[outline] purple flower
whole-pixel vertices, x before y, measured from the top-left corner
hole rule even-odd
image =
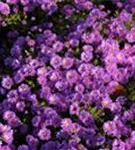
[[[13,150],[9,147],[11,146],[1,146],[0,144],[0,149],[3,150]]]
[[[63,119],[61,122],[61,126],[64,131],[69,132],[71,131],[71,128],[73,124],[72,125],[72,120],[67,118],[68,119]]]
[[[68,82],[65,80],[60,80],[62,81],[57,81],[55,85],[55,86],[58,91],[62,91],[66,90],[68,86]]]
[[[6,15],[10,14],[10,9],[8,5],[8,4],[1,2],[0,3],[0,10],[1,14]]]
[[[19,112],[23,112],[24,111],[26,106],[24,102],[22,101],[20,101],[16,103],[16,108]]]
[[[73,103],[70,107],[70,114],[73,115],[78,115],[80,110],[80,108],[78,104],[77,103]]]
[[[83,93],[85,89],[84,85],[82,84],[77,84],[75,87],[75,91],[81,94],[83,94]]]
[[[134,43],[135,41],[135,29],[133,29],[126,35],[126,39],[127,39],[129,43]]]
[[[6,0],[7,3],[11,4],[15,4],[19,1],[17,0]]]
[[[64,47],[62,42],[58,41],[57,42],[53,44],[53,49],[57,52],[58,52],[62,51],[63,47]]]
[[[55,81],[60,80],[61,79],[61,75],[59,71],[53,71],[51,75],[50,76],[50,80]]]
[[[93,56],[91,52],[89,51],[87,52],[82,52],[81,56],[81,60],[85,62],[88,62],[92,60]]]
[[[82,110],[79,114],[79,118],[82,123],[88,126],[90,126],[94,127],[94,120],[91,114],[84,110]]]
[[[78,81],[79,77],[78,73],[74,70],[69,70],[68,72],[67,70],[66,77],[67,81],[72,84],[72,83],[76,83]]]
[[[2,140],[3,141],[8,144],[12,144],[13,140],[13,131],[10,126],[5,125],[1,124],[0,125],[0,130],[1,136],[0,136]]]
[[[130,131],[130,129],[125,126],[121,121],[122,120],[118,120],[120,119],[116,116],[113,121],[111,121],[105,122],[103,128],[105,132],[109,135],[111,135],[115,137],[121,137],[123,135],[127,135]]]
[[[15,117],[16,116],[14,112],[12,111],[7,111],[5,112],[4,113],[3,118],[7,120],[8,120]]]
[[[48,100],[49,104],[53,104],[54,105],[58,103],[60,99],[56,94],[53,94],[49,96]]]
[[[27,135],[26,140],[26,141],[28,144],[30,149],[36,149],[39,143],[38,139],[33,137],[32,135]]]
[[[79,44],[79,40],[77,39],[71,39],[69,42],[69,44],[72,46],[70,47],[74,47],[73,48],[78,46]]]
[[[19,100],[19,96],[17,90],[10,90],[7,95],[7,101],[10,103],[15,103]]]
[[[40,129],[38,133],[39,138],[44,141],[45,140],[49,140],[51,137],[51,131],[47,129]]]
[[[26,145],[20,145],[17,150],[29,150],[28,146]]]
[[[60,149],[60,145],[58,141],[49,141],[49,142],[43,145],[42,144],[41,150],[59,150]]]
[[[74,7],[73,7],[70,5],[65,5],[63,9],[63,12],[66,16],[68,18],[72,16],[74,11]]]
[[[10,111],[6,111],[4,114],[3,118],[6,120],[7,120],[8,124],[12,127],[15,128],[19,126],[20,126],[21,122],[19,118],[18,118],[14,112]]]
[[[69,69],[73,66],[74,62],[72,58],[68,57],[64,57],[66,58],[63,58],[62,63],[63,68],[68,69]]]
[[[35,116],[32,120],[32,124],[34,127],[38,127],[40,123],[41,119],[41,117],[39,116]]]
[[[53,56],[50,62],[51,65],[55,68],[59,68],[61,66],[62,58],[56,55],[57,56]]]
[[[22,82],[23,81],[25,77],[23,73],[19,70],[16,74],[15,72],[14,78],[13,76],[15,83],[17,83],[17,84]]]
[[[18,90],[19,94],[25,96],[23,95],[28,95],[30,92],[30,87],[26,84],[21,84],[18,88]]]
[[[1,83],[3,88],[8,89],[8,90],[11,89],[12,85],[13,85],[13,81],[11,77],[9,76],[7,76],[2,79],[2,83]]]

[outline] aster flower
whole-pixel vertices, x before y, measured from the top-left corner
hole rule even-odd
[[[10,90],[7,95],[7,100],[8,102],[13,103],[17,102],[19,100],[19,96],[17,90]]]
[[[0,125],[0,129],[1,137],[2,141],[3,141],[8,144],[12,144],[13,140],[13,131],[10,126],[5,125],[1,124]]]
[[[11,77],[9,76],[7,76],[3,78],[2,83],[1,83],[3,88],[8,89],[8,90],[11,89],[12,85],[13,85],[13,81]]]
[[[27,135],[26,140],[28,144],[31,149],[36,149],[39,143],[38,139],[33,137],[32,135]]]
[[[39,138],[42,140],[49,140],[51,138],[51,134],[50,130],[46,129],[40,129],[38,133]]]
[[[10,14],[10,9],[8,4],[1,2],[0,3],[0,10],[1,14],[7,15]]]
[[[92,53],[90,52],[83,52],[81,55],[81,57],[82,61],[87,62],[91,61],[93,57]]]
[[[66,74],[66,78],[68,82],[72,84],[72,83],[76,83],[78,81],[79,77],[78,73],[74,70],[69,70]]]
[[[73,115],[78,115],[80,110],[79,105],[77,103],[73,103],[70,107],[70,114]]]
[[[63,68],[68,69],[69,69],[73,66],[74,62],[72,58],[68,57],[64,57],[66,58],[63,58],[62,63]]]
[[[30,87],[26,84],[22,84],[18,87],[18,91],[20,95],[28,95],[30,92]]]
[[[17,150],[28,150],[29,149],[27,145],[20,145]]]
[[[69,132],[71,131],[72,124],[72,120],[67,118],[68,119],[63,119],[61,122],[61,126],[64,131]]]
[[[134,132],[135,120],[134,122],[135,114],[135,81],[134,77],[135,73],[135,41],[134,35],[135,31],[134,27],[135,15],[134,0],[119,1],[111,0],[108,2],[93,0],[65,0],[5,0],[0,3],[0,34],[3,38],[0,38],[0,76],[1,80],[0,95],[0,114],[1,118],[0,129],[0,150],[35,150],[39,149],[44,150],[87,150],[91,149],[108,150],[130,150],[135,148]]]
[[[61,65],[62,58],[56,55],[57,56],[52,57],[51,62],[50,62],[53,67],[55,68],[59,68]]]

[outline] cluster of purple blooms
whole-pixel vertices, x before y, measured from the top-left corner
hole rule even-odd
[[[133,0],[52,0],[1,0],[0,3],[0,150],[135,150],[135,1]]]

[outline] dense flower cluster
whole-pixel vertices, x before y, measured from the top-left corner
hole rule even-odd
[[[135,150],[135,0],[38,0],[1,0],[0,3],[0,150]]]

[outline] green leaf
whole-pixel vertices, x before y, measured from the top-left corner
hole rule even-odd
[[[7,20],[7,24],[12,26],[17,25],[21,23],[21,16],[18,12],[17,14],[13,14],[8,16]]]
[[[94,58],[93,64],[97,66],[100,65],[100,60],[96,58],[95,60]]]
[[[126,29],[130,30],[132,28],[133,24],[132,22],[125,22],[124,24],[126,28]]]

